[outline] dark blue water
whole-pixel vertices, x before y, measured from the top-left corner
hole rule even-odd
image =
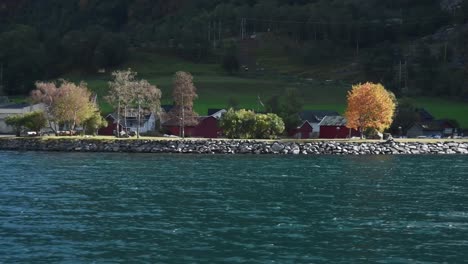
[[[302,157],[270,156],[206,156],[39,153],[0,152],[0,263],[222,263],[359,263],[368,262],[391,263],[460,263],[468,260],[468,156]]]

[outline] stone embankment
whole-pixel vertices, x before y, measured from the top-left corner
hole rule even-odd
[[[439,142],[435,143],[413,142],[397,142],[393,141],[377,142],[370,142],[320,141],[307,143],[289,142],[278,142],[246,140],[108,140],[86,139],[68,139],[10,138],[8,139],[0,139],[0,150],[35,151],[91,152],[117,152],[140,153],[182,153],[205,154],[280,154],[303,155],[382,155],[415,154],[468,154],[468,142]]]

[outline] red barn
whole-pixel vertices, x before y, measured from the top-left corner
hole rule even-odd
[[[107,127],[101,128],[98,131],[98,135],[113,136],[117,130],[117,125],[116,118],[111,114],[110,114],[105,117],[105,118],[108,124]],[[121,124],[119,124],[120,129],[118,130],[121,131],[125,131],[124,126]]]
[[[303,139],[312,138],[313,127],[312,126],[308,121],[305,121],[298,127],[294,129],[293,129],[289,132],[289,136],[291,137]]]
[[[198,117],[198,124],[195,126],[184,126],[184,133],[186,137],[214,138],[216,138],[220,135],[221,131],[218,125],[218,120],[213,116],[204,116],[202,117]],[[176,119],[171,119],[161,125],[166,131],[172,135],[180,136],[181,130],[180,121]]]
[[[356,137],[361,136],[357,130],[348,128],[346,127],[347,121],[345,117],[339,116],[325,116],[320,123],[320,131],[319,138],[329,139],[340,138],[345,138]]]
[[[201,117],[198,124],[195,128],[193,132],[193,136],[195,137],[208,138],[216,138],[221,134],[221,130],[218,125],[218,121],[215,117],[211,116],[207,116],[209,117]]]
[[[288,131],[288,135],[291,137],[304,139],[311,138],[318,138],[320,129],[319,124],[325,116],[339,116],[338,112],[334,111],[326,110],[304,110],[299,113],[299,118],[303,123],[298,127]]]

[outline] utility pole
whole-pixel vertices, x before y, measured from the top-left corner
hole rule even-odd
[[[246,18],[242,18],[241,21],[241,40],[243,40],[246,36]]]
[[[448,62],[447,61],[447,45],[448,45],[447,41],[445,41],[444,48],[444,63]]]
[[[221,21],[217,22],[219,23],[218,28],[218,41],[221,42],[221,36],[222,26],[222,22]]]
[[[4,94],[3,93],[3,63],[4,62],[0,63],[0,95]]]
[[[216,33],[217,22],[215,21],[213,21],[213,48],[216,48],[217,38],[216,34],[217,32]]]
[[[315,23],[313,23],[314,29],[314,40],[317,41],[317,24]]]
[[[137,139],[141,138],[140,137],[140,133],[141,117],[141,102],[139,98],[138,100],[138,116],[137,123],[138,121],[137,128]]]
[[[359,45],[360,31],[360,27],[358,22],[357,27],[356,43],[356,57],[359,57]]]
[[[400,58],[399,65],[399,91],[401,92],[402,88],[402,84],[401,86],[402,82],[402,62]]]
[[[208,40],[210,43],[211,39],[211,21],[209,21],[208,26]]]
[[[243,32],[242,34],[243,26],[243,18],[241,19],[240,30],[240,38],[242,41],[243,37]]]
[[[405,69],[404,76],[404,87],[406,93],[408,90],[408,68],[407,61],[405,58],[404,67],[404,71]]]

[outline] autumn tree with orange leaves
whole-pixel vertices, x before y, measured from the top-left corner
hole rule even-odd
[[[376,84],[368,82],[363,84],[354,85],[351,91],[349,91],[347,97],[348,103],[345,115],[347,119],[347,127],[359,130],[362,138],[363,138],[363,131],[370,128],[382,132],[391,125],[396,107],[396,100],[394,94],[388,91],[380,84]]]

